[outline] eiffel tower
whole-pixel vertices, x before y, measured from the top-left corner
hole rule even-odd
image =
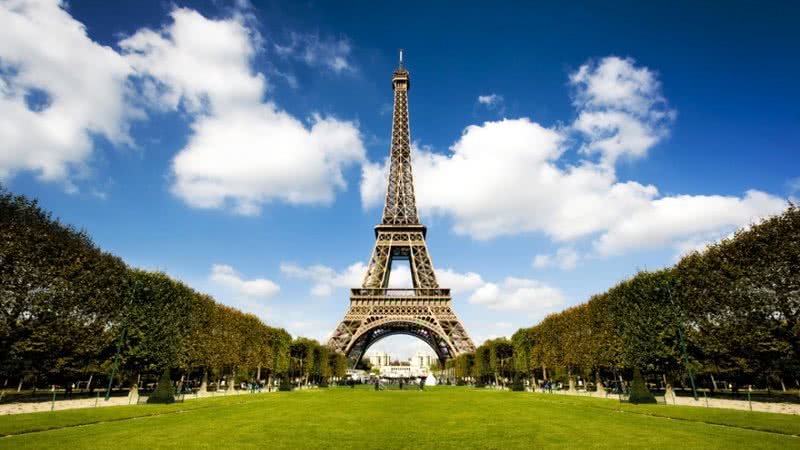
[[[409,73],[403,66],[401,49],[399,67],[393,74],[394,106],[389,179],[382,220],[375,228],[376,243],[362,286],[351,290],[350,307],[328,342],[328,346],[347,355],[354,368],[368,348],[376,342],[391,335],[402,334],[414,336],[428,343],[442,361],[476,349],[465,328],[452,309],[450,290],[439,287],[426,244],[426,227],[419,222],[415,199],[411,163],[411,154],[407,96],[410,85]],[[409,260],[413,289],[393,289],[388,287],[392,264],[396,260]]]

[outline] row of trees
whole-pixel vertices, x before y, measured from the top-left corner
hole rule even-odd
[[[24,384],[42,386],[55,384],[69,387],[80,380],[93,380],[92,385],[107,381],[112,372],[116,373],[114,382],[135,385],[142,376],[152,378],[167,373],[165,381],[190,379],[201,381],[204,390],[210,376],[218,382],[226,378],[229,389],[238,380],[271,380],[276,376],[284,377],[301,376],[321,383],[332,376],[343,376],[344,357],[327,354],[327,349],[308,339],[293,340],[285,330],[264,325],[257,317],[220,304],[163,273],[132,269],[117,257],[99,249],[85,232],[59,222],[32,200],[0,190],[0,378],[4,386],[15,385],[20,390]]]
[[[468,381],[474,382],[477,387],[492,383],[496,385],[505,386],[517,373],[514,362],[514,347],[511,341],[505,338],[497,338],[491,340],[487,340],[472,353],[462,354],[444,364],[448,374],[455,378],[458,385]]]
[[[327,346],[321,345],[315,340],[304,338],[297,338],[291,344],[289,350],[290,364],[288,373],[295,382],[300,385],[315,384],[325,387],[331,379],[339,380],[345,377],[347,368],[347,359],[344,354],[330,350]]]
[[[785,212],[737,233],[731,238],[684,257],[674,267],[652,272],[641,272],[604,293],[591,297],[588,302],[549,316],[536,326],[518,330],[509,341],[501,340],[488,341],[473,354],[463,355],[451,363],[457,378],[470,377],[483,382],[493,379],[512,378],[514,373],[535,380],[559,378],[573,386],[577,376],[596,381],[601,387],[604,380],[628,378],[640,370],[653,381],[660,380],[669,390],[676,381],[688,386],[690,371],[702,385],[715,390],[721,380],[734,386],[753,385],[764,387],[800,386],[800,230],[800,210],[792,204]],[[513,367],[506,364],[509,345]]]

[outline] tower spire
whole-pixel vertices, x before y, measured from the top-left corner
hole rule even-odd
[[[402,48],[400,54],[400,65],[393,75],[392,81],[394,93],[394,103],[392,137],[390,155],[390,170],[384,211],[381,225],[419,225],[418,215],[416,206],[411,165],[411,156],[407,93],[410,86],[410,80],[408,71],[402,67]]]

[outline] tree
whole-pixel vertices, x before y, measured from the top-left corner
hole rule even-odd
[[[330,351],[328,355],[328,363],[330,375],[338,380],[343,379],[347,374],[347,360],[346,356],[342,353],[333,351]]]
[[[317,383],[321,386],[327,386],[329,377],[331,376],[331,372],[329,362],[329,350],[327,346],[318,345],[313,348],[312,370],[311,371]]]
[[[297,338],[291,343],[289,352],[291,359],[291,373],[292,377],[296,377],[301,379],[301,384],[306,384],[313,369],[314,349],[320,345],[314,340],[304,338]]]
[[[136,359],[136,366],[146,371],[161,373],[165,370],[179,367],[185,355],[185,345],[191,332],[192,310],[195,293],[183,284],[172,279],[164,273],[132,270],[131,275],[133,281],[131,294],[132,300],[126,318],[129,333],[128,356]]]
[[[481,387],[484,385],[493,374],[491,362],[491,349],[485,344],[477,348],[475,352],[475,363],[473,367],[473,376],[476,380],[476,386]]]
[[[213,298],[196,292],[165,274],[128,268],[122,260],[97,248],[86,232],[64,224],[42,209],[35,200],[13,195],[0,186],[0,376],[16,379],[19,387],[25,382],[69,384],[77,379],[110,372],[120,341],[122,373],[137,381],[139,374],[157,376],[168,384],[171,369],[179,369],[183,375],[202,368],[204,386],[209,371],[228,372],[232,387],[236,372],[249,376],[263,367],[271,376],[289,371],[291,337],[285,330],[268,327],[256,317],[216,303]],[[326,378],[329,370],[326,355],[316,371],[318,378]],[[300,358],[303,371],[311,370],[306,358]]]
[[[511,342],[513,347],[514,365],[515,371],[528,378],[531,383],[531,387],[535,385],[534,367],[533,349],[535,345],[534,334],[531,328],[520,329],[512,335]]]
[[[272,386],[272,377],[283,374],[282,378],[287,380],[290,366],[290,354],[291,336],[283,329],[275,329],[273,328],[270,333],[269,340],[270,351],[272,359],[269,369],[269,374],[268,383]]]
[[[498,338],[484,343],[489,349],[489,359],[491,368],[496,384],[505,386],[507,379],[511,378],[513,367],[513,347],[510,341],[504,338]]]
[[[189,335],[184,346],[186,353],[186,365],[187,371],[194,367],[198,367],[202,369],[200,392],[206,393],[207,388],[209,371],[214,368],[214,340],[215,314],[218,306],[210,296],[200,294],[196,294],[193,299],[193,318]]]
[[[0,187],[0,371],[0,375],[19,378],[20,387],[24,379],[67,384],[78,377],[103,369],[113,351],[125,289],[127,269],[121,260],[98,249],[85,232],[63,224],[39,207],[38,203],[23,196],[15,196]]]

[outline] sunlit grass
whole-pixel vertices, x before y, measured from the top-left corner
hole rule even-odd
[[[0,439],[0,448],[168,448],[203,447],[209,448],[254,447],[273,448],[529,448],[536,447],[675,448],[798,448],[800,441],[800,417],[765,413],[659,405],[640,406],[619,404],[611,400],[474,389],[441,387],[420,392],[415,390],[377,392],[366,387],[359,389],[337,388],[195,400],[180,404],[162,406],[138,405],[0,417],[0,433],[12,435]]]

